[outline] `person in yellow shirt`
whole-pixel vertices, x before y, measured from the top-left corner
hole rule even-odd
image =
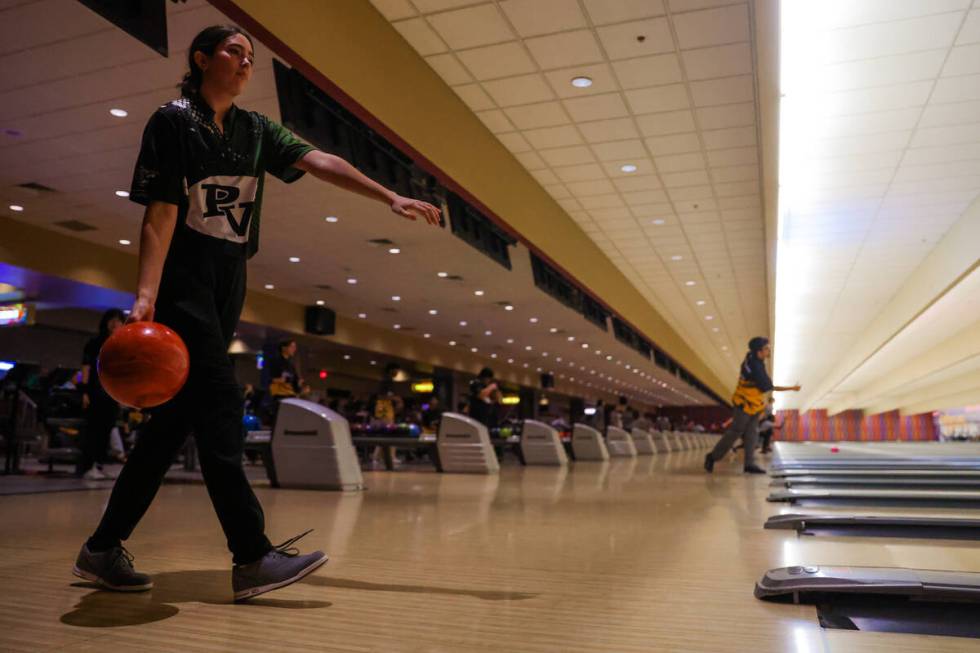
[[[757,443],[759,421],[767,406],[767,394],[772,391],[799,391],[801,386],[774,386],[766,369],[765,362],[771,355],[771,348],[768,338],[757,336],[749,341],[749,350],[741,366],[738,384],[732,398],[733,408],[733,417],[730,425],[713,450],[706,455],[703,466],[707,472],[712,473],[715,462],[722,459],[739,439],[743,439],[745,452],[744,473],[762,474],[766,471],[753,462]]]

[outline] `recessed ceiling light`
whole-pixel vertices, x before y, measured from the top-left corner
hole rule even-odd
[[[484,295],[484,291],[482,290],[475,290],[474,293],[474,295],[478,296],[482,296]]]
[[[391,254],[398,254],[401,252],[400,248],[394,247],[393,248],[389,248],[388,252]]]
[[[592,79],[586,76],[576,76],[571,79],[571,83],[573,87],[580,88],[586,88],[590,87],[593,83]]]
[[[471,347],[471,352],[475,353],[478,352],[478,348],[476,347]]]
[[[113,108],[108,111],[112,116],[121,118],[129,116],[126,110],[118,108]]]
[[[115,195],[122,198],[127,198],[131,194],[127,191],[123,190],[117,190],[116,192],[115,190]]]
[[[468,322],[464,320],[460,320],[462,321],[459,321],[459,326],[463,327],[467,326]]]
[[[322,306],[326,303],[325,302],[324,300],[317,300],[315,305]]]
[[[584,349],[588,349],[589,347],[588,343],[582,343],[581,347]]]
[[[706,315],[705,318],[705,320],[713,320],[714,318],[714,316],[712,315]]]
[[[526,345],[528,346],[525,346],[525,350],[528,351],[530,351],[534,348],[530,345]]]
[[[365,313],[359,313],[358,316],[359,319],[365,319],[367,318],[367,314]]]
[[[665,219],[661,219],[657,218],[659,219],[654,219],[650,222],[654,225],[661,225],[665,224]]]
[[[492,335],[492,331],[490,330],[486,330],[485,333],[486,336],[488,336]]]
[[[556,357],[556,361],[559,362],[561,362],[563,360],[562,357]]]
[[[401,300],[401,297],[397,295],[393,295],[395,296],[391,296],[392,301],[393,301],[397,302]]]
[[[557,328],[553,327],[549,329],[550,333],[555,333],[559,330]]]
[[[340,219],[335,216],[325,216],[325,221],[329,223],[335,223]]]
[[[567,339],[567,341],[571,342],[575,340],[575,337],[573,336],[568,336]]]
[[[289,262],[293,263],[297,263],[301,261],[300,257],[292,256],[290,257],[289,258]]]
[[[613,359],[612,355],[607,355],[606,358],[606,360],[611,361]]]
[[[515,306],[508,304],[504,306],[505,310],[509,311],[513,311]]]
[[[529,366],[529,364],[528,363],[524,363],[523,366],[524,368],[528,368]]]
[[[346,282],[349,284],[354,285],[358,283],[358,280],[355,278],[347,278]]]
[[[620,167],[622,172],[627,173],[631,173],[637,171],[637,166],[633,164],[625,164]]]
[[[490,357],[494,359],[498,358],[497,357],[497,354],[495,353],[491,353]]]
[[[538,318],[534,317],[529,318],[529,320],[530,323],[536,323],[538,322]]]
[[[438,271],[437,276],[441,278],[445,278],[449,276],[450,275],[446,272],[439,272]]]
[[[696,282],[692,280],[689,280],[685,282],[685,285],[690,287],[696,285]]]
[[[399,330],[401,327],[401,325],[399,324],[394,324],[393,327],[395,330]]]
[[[455,346],[457,344],[455,340],[450,340],[449,343],[450,346]]]
[[[726,346],[722,346],[722,350],[725,351],[729,350],[728,349],[728,347]]]
[[[671,258],[672,261],[679,261],[683,259],[684,258],[680,255],[675,255],[671,256]]]
[[[438,310],[436,309],[429,309],[428,313],[431,315],[436,315],[438,314]]]
[[[715,327],[711,330],[714,332],[719,332],[720,330],[720,328],[719,327]]]
[[[21,212],[25,209],[23,208],[25,207],[18,205],[13,204],[8,206],[11,211],[17,212]]]
[[[270,290],[274,289],[276,287],[272,284],[265,284],[264,287],[265,289]]]
[[[425,339],[431,338],[431,334],[429,333],[424,333],[423,336],[423,338],[427,338]]]
[[[514,359],[512,358],[508,358],[507,361],[508,363],[512,364],[514,363]]]
[[[705,300],[697,300],[696,304],[699,306],[702,306],[706,304]]]
[[[536,369],[537,372],[542,372],[542,368],[539,367],[537,368]]]
[[[370,363],[371,366],[377,365],[377,361],[373,360],[371,360]]]
[[[542,352],[542,356],[544,357],[548,357],[549,355],[549,353],[547,352]]]
[[[349,354],[345,354],[343,357],[344,360],[350,360],[351,356]]]
[[[505,341],[509,344],[513,344],[514,343],[514,339],[513,338],[509,338]]]
[[[120,245],[122,245],[126,246],[131,245],[131,241],[127,239],[121,239],[118,241]]]

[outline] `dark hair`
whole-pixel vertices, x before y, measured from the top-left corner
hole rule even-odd
[[[251,38],[245,31],[235,25],[213,25],[202,30],[194,37],[188,51],[188,71],[184,76],[179,86],[182,96],[189,97],[195,96],[199,93],[201,84],[203,80],[203,72],[198,66],[194,58],[194,54],[199,51],[209,57],[213,56],[216,48],[226,39],[237,34],[243,35],[254,48]]]
[[[125,322],[125,315],[121,309],[113,308],[105,311],[100,319],[99,328],[99,335],[106,338],[109,334],[108,325],[112,319],[119,319],[121,322]]]
[[[752,353],[759,351],[769,344],[768,338],[760,336],[756,336],[751,339],[748,344],[749,349]]]
[[[488,379],[494,377],[494,373],[492,369],[488,367],[483,367],[478,375],[478,379]]]
[[[295,343],[296,341],[293,339],[284,339],[279,341],[278,346],[278,350],[281,355],[282,350]]]

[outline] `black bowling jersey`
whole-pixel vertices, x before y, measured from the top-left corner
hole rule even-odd
[[[285,128],[261,114],[231,107],[225,117],[223,134],[214,122],[214,111],[202,100],[183,97],[159,108],[150,118],[144,132],[129,199],[146,206],[153,200],[178,205],[178,221],[174,236],[175,242],[201,234],[220,246],[227,242],[243,245],[242,250],[249,258],[257,251],[264,175],[267,171],[288,184],[298,179],[305,173],[290,166],[314,148],[302,142]]]

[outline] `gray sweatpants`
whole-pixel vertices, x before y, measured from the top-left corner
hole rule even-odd
[[[749,415],[743,411],[741,407],[735,405],[732,423],[709,455],[716,461],[721,460],[735,444],[739,438],[743,438],[745,455],[744,466],[748,467],[754,464],[755,451],[757,444],[759,419],[761,414]]]

